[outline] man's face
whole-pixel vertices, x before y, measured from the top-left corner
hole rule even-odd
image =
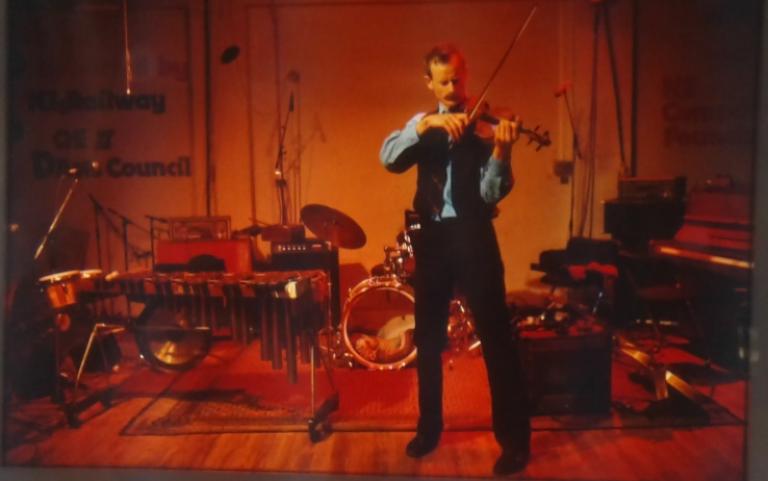
[[[430,66],[431,76],[425,76],[426,80],[427,86],[434,94],[438,101],[446,107],[451,108],[460,104],[466,100],[466,86],[467,72],[463,61],[459,57],[454,55],[450,59],[449,63],[444,63],[432,62]]]

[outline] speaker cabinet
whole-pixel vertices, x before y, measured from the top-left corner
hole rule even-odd
[[[309,270],[316,269],[325,271],[331,283],[330,303],[332,323],[337,327],[340,322],[340,295],[339,272],[339,261],[338,248],[331,246],[327,243],[316,239],[309,239],[304,241],[291,243],[272,243],[271,250],[271,268],[278,271],[295,270]]]
[[[611,337],[607,329],[596,323],[587,331],[579,330],[573,327],[562,333],[551,330],[521,331],[518,337],[519,349],[523,372],[526,378],[532,414],[542,414],[608,413],[610,409],[611,387]]]

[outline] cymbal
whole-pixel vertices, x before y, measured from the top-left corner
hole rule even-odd
[[[351,218],[345,214],[330,207],[318,204],[308,204],[302,208],[300,213],[302,221],[311,232],[319,238],[329,242],[335,246],[350,249],[356,249],[365,245],[366,241],[366,236],[361,227]]]

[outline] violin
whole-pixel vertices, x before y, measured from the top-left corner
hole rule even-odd
[[[516,118],[508,113],[510,112],[501,113],[498,109],[496,114],[490,110],[485,99],[490,87],[515,45],[526,29],[538,7],[534,4],[491,75],[487,81],[478,98],[468,113],[469,119],[469,125],[473,126],[474,134],[485,142],[493,142],[494,138],[493,126],[498,125],[501,118],[511,120]],[[540,132],[538,125],[532,130],[525,127],[518,120],[518,133],[527,137],[530,143],[537,143],[536,151],[551,144],[548,131]]]
[[[502,109],[490,110],[486,104],[482,109],[476,111],[474,114],[470,113],[470,122],[473,127],[473,132],[476,137],[486,143],[492,144],[494,141],[494,127],[500,123],[501,119],[514,120],[517,122],[517,128],[519,135],[527,137],[528,141],[528,145],[535,143],[537,152],[542,148],[551,145],[551,141],[548,129],[540,133],[540,125],[536,125],[533,129],[526,128],[520,120],[510,113],[508,109]]]

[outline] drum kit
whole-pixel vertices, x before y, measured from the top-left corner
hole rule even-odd
[[[361,281],[351,289],[343,307],[341,321],[338,327],[327,325],[319,334],[327,355],[335,362],[348,367],[359,366],[373,370],[396,370],[411,364],[418,354],[413,341],[415,322],[414,312],[415,300],[412,282],[415,269],[415,255],[413,242],[421,229],[416,213],[406,210],[405,229],[396,236],[396,246],[384,246],[384,263],[373,267],[371,276]],[[362,229],[350,218],[338,212],[306,207],[302,211],[302,219],[311,231],[320,238],[328,240],[343,248],[359,248],[365,243]],[[461,298],[451,300],[447,330],[450,351],[456,352],[472,351],[481,346],[476,336],[472,316]]]

